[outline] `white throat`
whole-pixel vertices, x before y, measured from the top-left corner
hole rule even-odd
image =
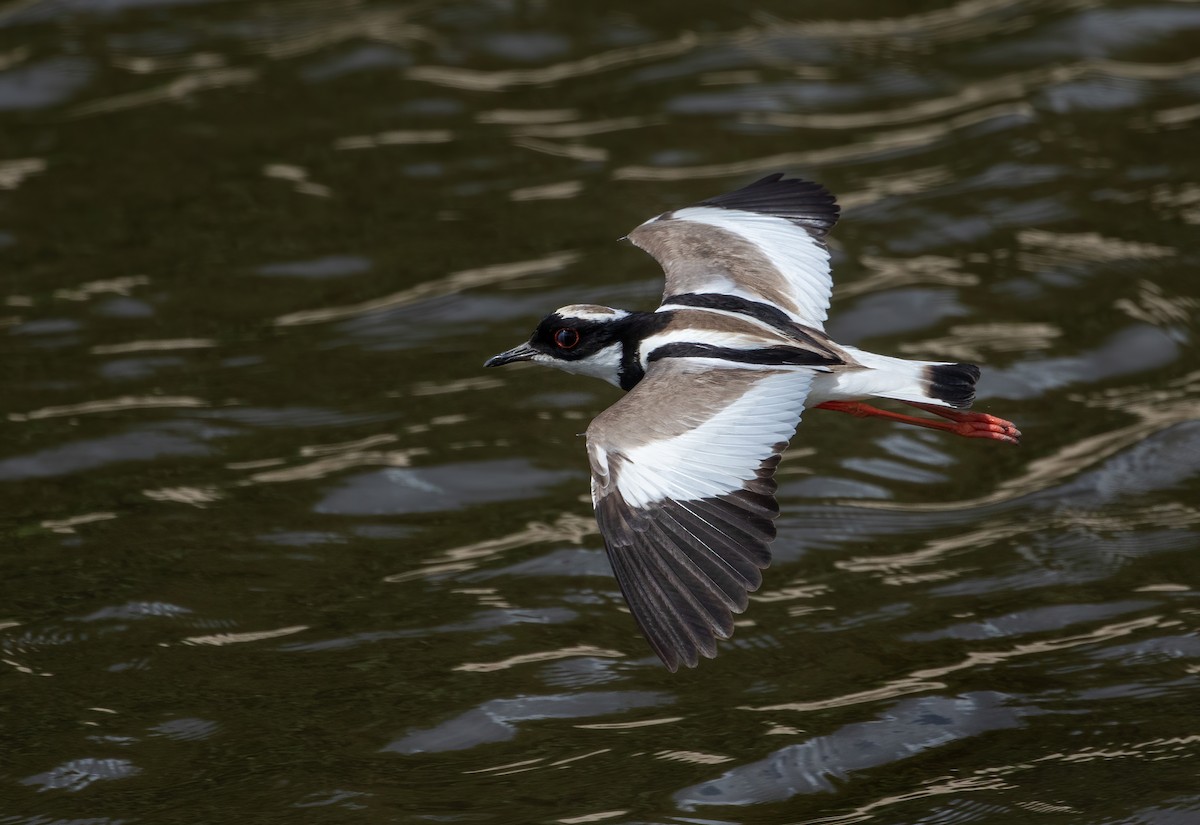
[[[534,356],[533,361],[568,372],[598,378],[616,386],[620,387],[620,371],[623,349],[619,341],[611,344],[585,358],[577,360],[563,360],[540,354]]]

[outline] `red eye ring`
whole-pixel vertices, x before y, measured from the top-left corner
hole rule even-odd
[[[560,349],[569,350],[575,347],[580,342],[580,336],[577,330],[570,328],[560,328],[554,332],[553,337],[554,342]]]

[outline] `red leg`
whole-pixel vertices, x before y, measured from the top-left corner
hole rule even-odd
[[[949,422],[939,421],[883,410],[861,402],[849,402],[831,401],[816,405],[816,409],[824,409],[847,413],[859,417],[879,417],[904,423],[953,433],[967,438],[986,438],[1015,444],[1019,442],[1020,433],[1012,423],[983,413],[967,413],[929,405],[916,404],[912,405],[951,420]]]

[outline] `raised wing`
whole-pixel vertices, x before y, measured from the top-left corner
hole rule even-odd
[[[775,537],[774,519],[778,514],[773,473],[799,421],[813,372],[727,367],[672,358],[656,362],[639,385],[594,420],[587,432],[596,515],[618,583],[644,636],[670,670],[716,656],[716,641],[733,633],[733,614],[743,612],[771,557],[767,546]]]
[[[639,226],[627,236],[634,244],[650,253],[667,273],[663,304],[669,303],[672,296],[694,293],[716,293],[772,304],[800,323],[823,330],[832,286],[829,268],[829,253],[823,240],[838,220],[839,209],[833,196],[821,185],[800,179],[786,179],[778,172],[738,190],[714,197],[693,206],[668,212]]]

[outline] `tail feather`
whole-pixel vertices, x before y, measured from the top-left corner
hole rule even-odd
[[[980,375],[980,368],[972,364],[907,360],[868,352],[851,347],[843,347],[864,369],[841,372],[836,379],[836,384],[829,396],[830,400],[845,399],[858,399],[874,396],[909,402],[930,404],[960,409],[970,408],[974,400],[976,383]]]
[[[929,364],[924,369],[929,395],[936,399],[956,408],[967,409],[973,404],[975,396],[975,386],[981,374],[980,368],[976,365],[964,363]]]

